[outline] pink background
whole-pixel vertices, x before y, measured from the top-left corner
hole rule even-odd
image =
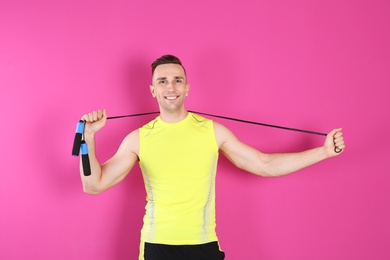
[[[0,259],[136,259],[145,201],[145,192],[138,165],[121,184],[98,196],[83,194],[78,171],[78,158],[70,156],[76,124],[83,113],[106,107],[110,116],[158,110],[155,101],[149,94],[150,63],[160,55],[171,53],[180,57],[186,67],[192,88],[186,104],[189,109],[267,123],[326,132],[336,127],[343,127],[348,148],[343,155],[281,178],[262,178],[236,169],[221,155],[217,180],[217,231],[228,260],[301,260],[390,259],[390,169],[389,165],[390,35],[390,2],[385,0],[337,1],[286,0],[246,1],[126,1],[122,0],[56,1],[45,0],[27,1],[0,0],[1,168],[0,195]],[[233,130],[240,139],[265,152],[297,151],[323,144],[323,137],[219,120]],[[125,135],[154,117],[111,120],[98,136],[98,155],[102,162],[112,156]]]

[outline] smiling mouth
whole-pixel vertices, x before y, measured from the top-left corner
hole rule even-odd
[[[164,98],[170,101],[171,101],[175,100],[179,98],[179,96],[165,96]]]

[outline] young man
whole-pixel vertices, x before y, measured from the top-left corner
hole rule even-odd
[[[98,162],[95,152],[95,133],[105,125],[107,117],[105,109],[83,115],[81,119],[86,121],[85,132],[85,139],[88,145],[91,168],[91,176],[84,176],[82,166],[80,170],[84,191],[91,194],[97,194],[104,191],[122,181],[138,160],[142,170],[147,196],[147,203],[141,235],[140,252],[139,258],[148,260],[177,259],[215,260],[224,259],[224,253],[220,250],[215,230],[215,176],[219,150],[237,167],[260,176],[271,177],[289,174],[328,158],[339,155],[334,149],[344,150],[345,146],[341,129],[335,129],[328,134],[323,146],[297,153],[265,154],[239,141],[232,132],[223,125],[187,111],[184,104],[185,99],[190,89],[186,79],[186,72],[179,59],[171,55],[165,55],[156,60],[152,65],[152,84],[149,91],[159,104],[160,115],[149,123],[126,136],[115,155],[102,165]]]

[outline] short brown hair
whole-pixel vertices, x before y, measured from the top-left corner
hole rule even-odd
[[[165,64],[179,64],[183,69],[186,76],[186,71],[180,60],[180,59],[175,56],[168,54],[169,55],[164,55],[157,59],[151,64],[152,70],[152,76],[157,66]]]

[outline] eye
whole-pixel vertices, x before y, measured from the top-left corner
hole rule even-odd
[[[182,80],[180,79],[176,79],[176,83],[182,83]]]
[[[165,84],[166,81],[165,80],[161,80],[157,83],[161,84]]]

